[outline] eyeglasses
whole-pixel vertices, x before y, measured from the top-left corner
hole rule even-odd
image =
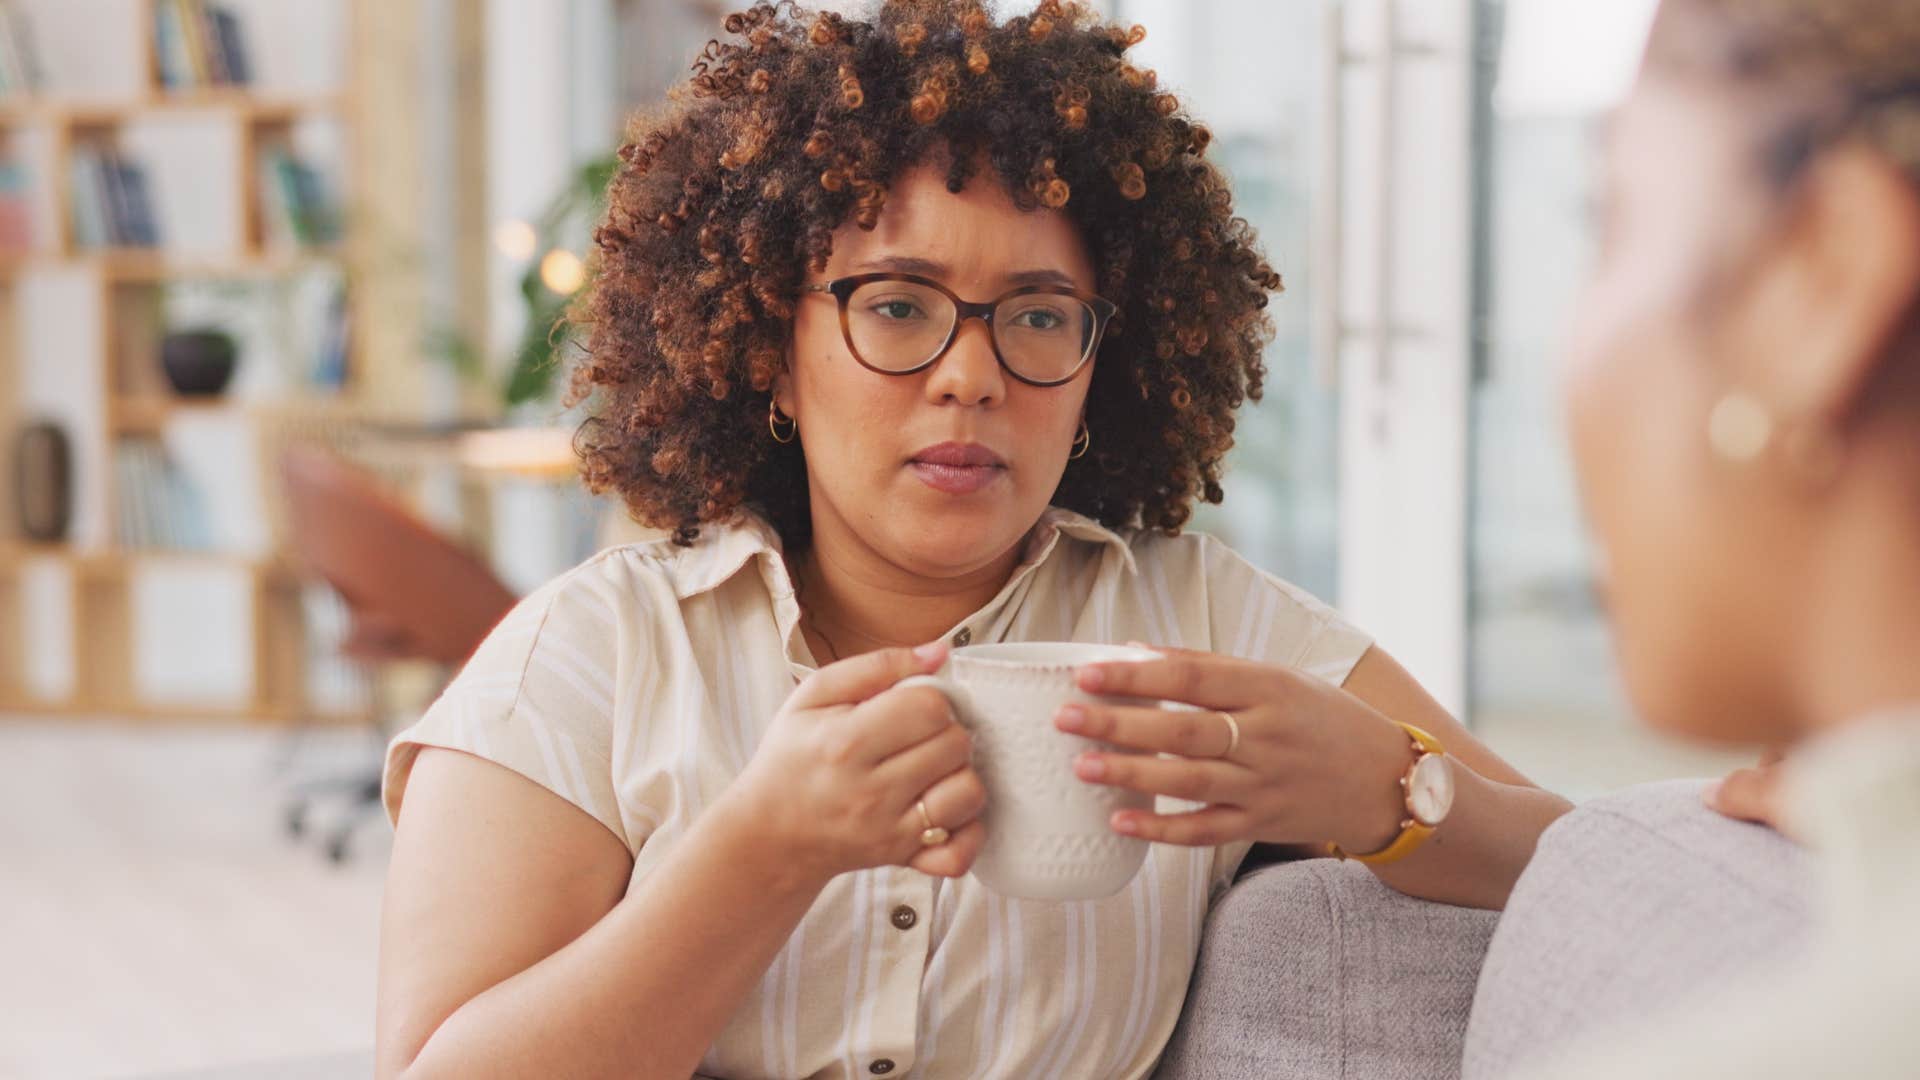
[[[836,297],[845,341],[858,363],[879,374],[910,375],[932,366],[950,349],[963,319],[977,317],[988,325],[997,360],[1008,373],[1021,382],[1040,387],[1061,385],[1073,379],[1095,354],[1105,327],[1118,307],[1104,298],[1062,286],[1037,285],[1015,289],[988,303],[968,303],[932,279],[909,274],[879,273],[845,277],[805,287],[804,292],[824,292]]]

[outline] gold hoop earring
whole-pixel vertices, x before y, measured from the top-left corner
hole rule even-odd
[[[1721,398],[1713,407],[1708,416],[1707,435],[1709,445],[1715,454],[1724,461],[1735,464],[1748,464],[1758,459],[1774,440],[1775,422],[1771,412],[1757,399],[1743,392],[1733,391]]]
[[[1080,424],[1080,430],[1074,442],[1072,451],[1070,455],[1070,460],[1079,459],[1087,453],[1091,440],[1090,431],[1084,418]]]
[[[777,402],[770,399],[768,417],[768,425],[771,436],[777,443],[786,444],[793,442],[797,435],[797,421],[789,417],[785,417],[780,414]],[[783,420],[787,425],[784,438],[779,424]]]

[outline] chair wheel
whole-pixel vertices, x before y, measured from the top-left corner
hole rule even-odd
[[[349,838],[343,834],[330,838],[326,845],[326,855],[330,862],[337,865],[344,864],[348,858],[350,847]]]
[[[300,839],[306,832],[306,806],[302,803],[296,803],[287,807],[284,813],[283,826],[289,838]]]

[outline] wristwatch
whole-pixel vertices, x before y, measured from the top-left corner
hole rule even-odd
[[[1403,777],[1399,780],[1408,817],[1402,822],[1400,834],[1382,850],[1366,854],[1349,854],[1334,842],[1327,845],[1328,853],[1338,859],[1351,859],[1372,866],[1385,865],[1406,857],[1423,844],[1446,818],[1452,806],[1455,790],[1452,768],[1442,744],[1430,734],[1416,727],[1395,721],[1410,737],[1415,760]]]

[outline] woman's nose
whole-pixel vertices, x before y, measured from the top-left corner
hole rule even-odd
[[[995,405],[1004,400],[1007,387],[1004,373],[995,354],[990,327],[980,318],[968,318],[961,322],[952,345],[931,370],[927,385],[928,396],[935,404]]]

